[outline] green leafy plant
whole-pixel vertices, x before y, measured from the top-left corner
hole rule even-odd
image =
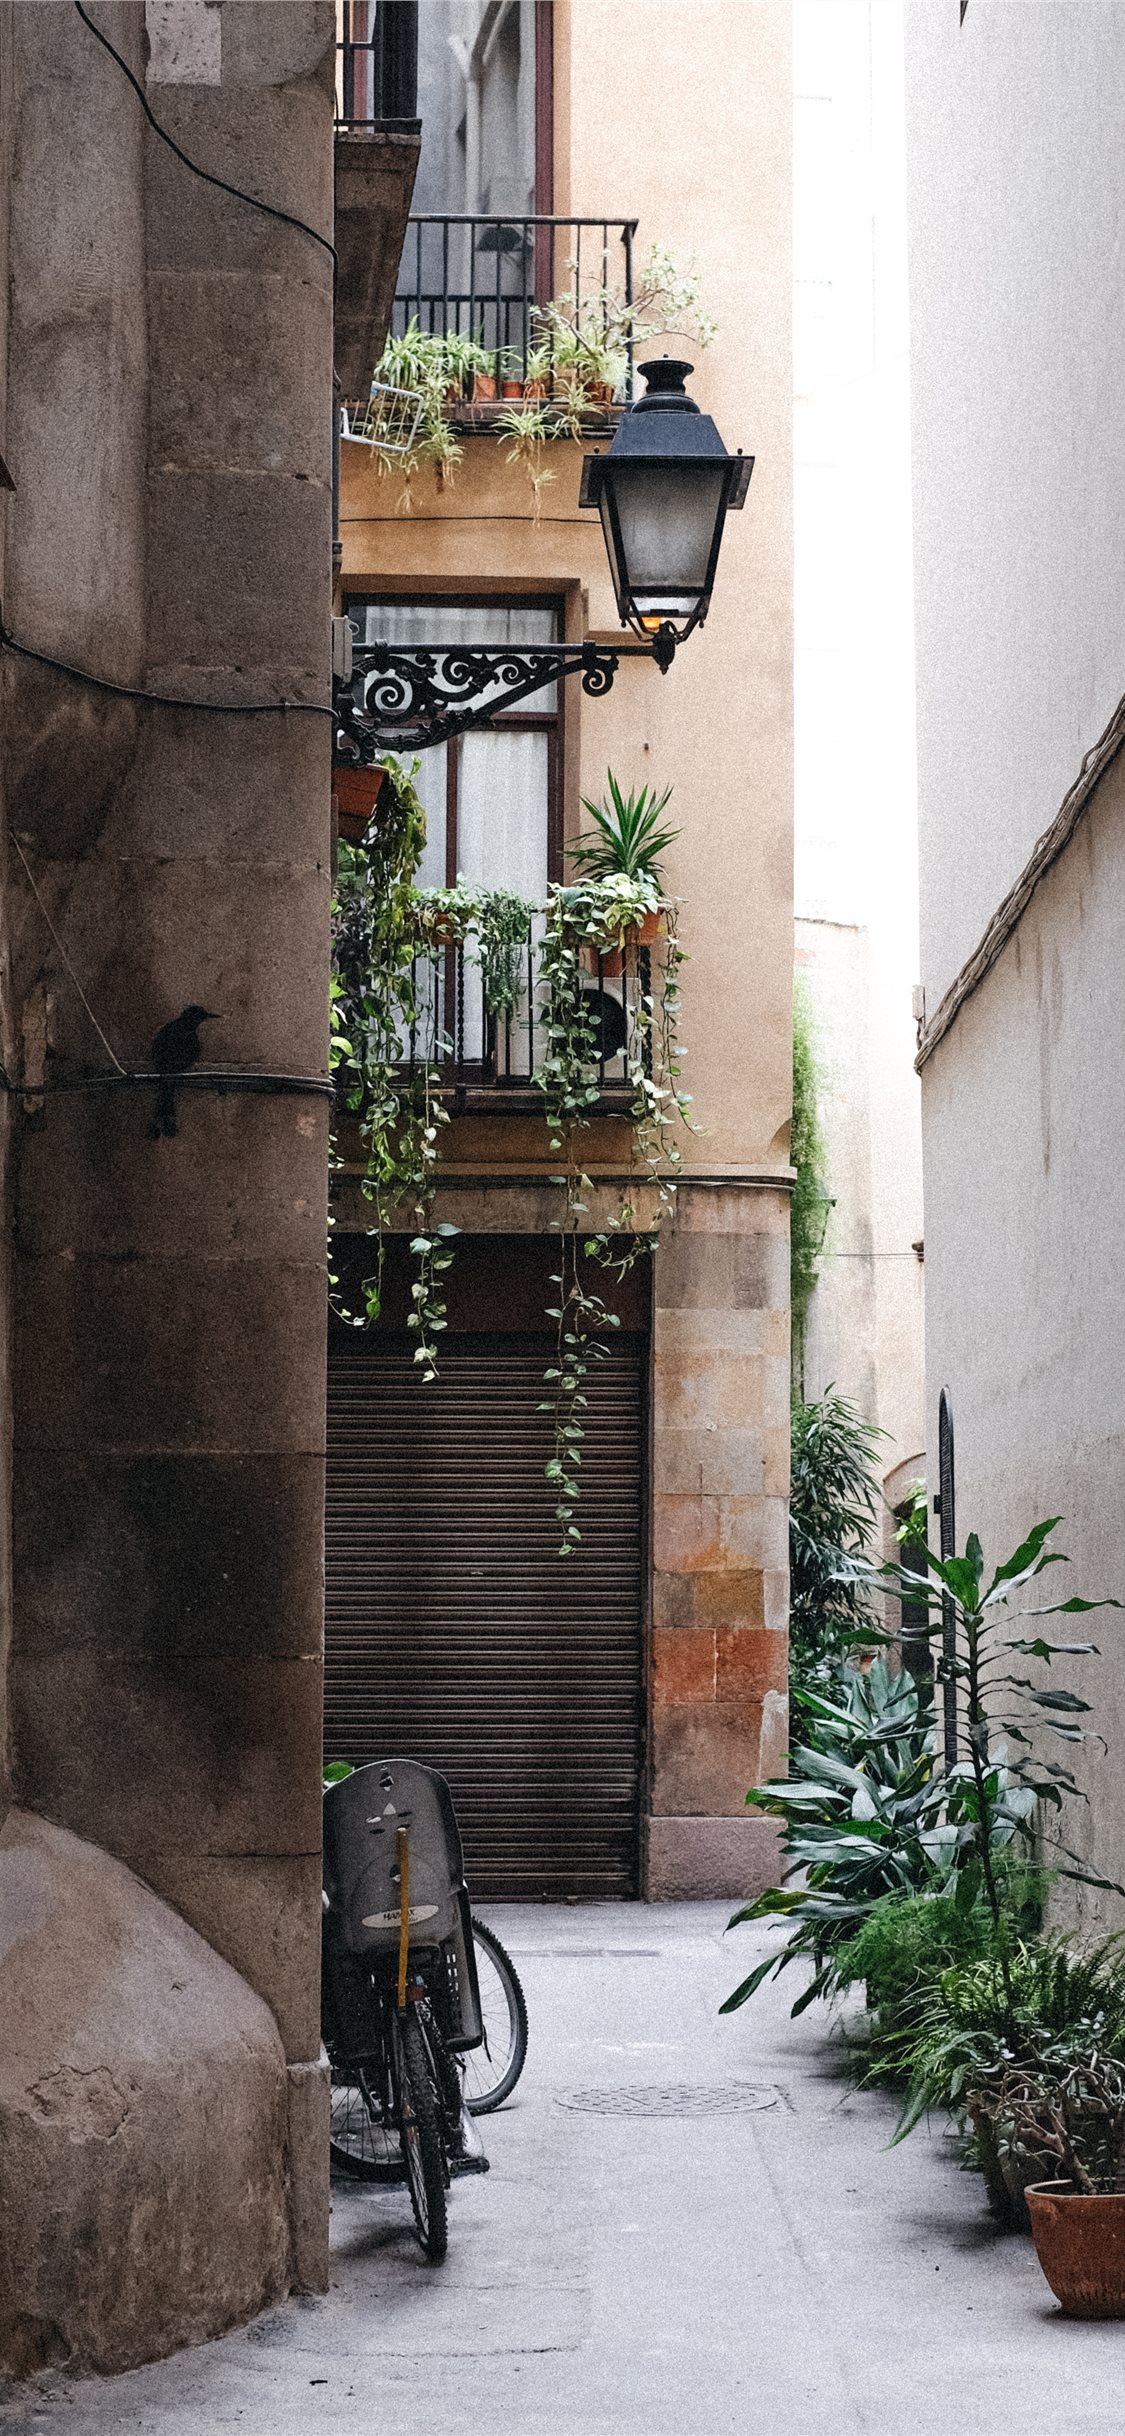
[[[865,2082],[900,2082],[909,2076],[913,2046],[943,1974],[953,1967],[987,1959],[993,1953],[994,1927],[973,1872],[965,1869],[952,1879],[952,1892],[894,1893],[878,1900],[855,1934],[837,1951],[837,1983],[841,1992],[863,1984],[868,2015],[866,2038],[861,2051]],[[1006,1908],[1019,1933],[1034,1933],[1040,1924],[1045,1890],[1044,1875],[1008,1852],[996,1855]]]
[[[381,1307],[385,1224],[391,1211],[405,1207],[414,1221],[412,1248],[416,1265],[409,1325],[416,1338],[415,1357],[427,1381],[436,1376],[436,1341],[446,1322],[441,1279],[450,1262],[454,1228],[432,1224],[440,1129],[448,1120],[440,1095],[439,1059],[445,1050],[432,1008],[420,994],[418,983],[419,932],[414,874],[425,843],[425,816],[411,773],[391,756],[376,823],[362,846],[341,846],[332,918],[332,972],[330,990],[330,1065],[337,1087],[337,1105],[356,1119],[365,1153],[364,1191],[374,1210],[372,1269],[362,1286],[362,1306],[357,1312],[343,1302],[335,1276],[331,1283],[336,1314],[357,1326],[375,1320]],[[411,1068],[402,1067],[408,1043],[422,1041],[423,1053]],[[331,1164],[339,1169],[334,1127]]]
[[[771,1918],[788,1923],[791,1935],[780,1951],[771,1952],[725,2000],[721,2012],[736,2011],[764,1981],[802,1960],[812,1964],[813,1978],[791,2009],[796,2016],[818,1996],[833,1994],[840,1983],[836,1956],[883,1897],[895,1893],[939,1890],[949,1877],[948,1865],[929,1848],[928,1833],[942,1819],[943,1789],[934,1769],[932,1713],[921,1705],[913,1677],[892,1671],[878,1656],[865,1674],[841,1666],[834,1700],[810,1691],[801,1697],[809,1738],[791,1752],[791,1776],[751,1790],[747,1803],[784,1823],[785,1880],[733,1914],[729,1927]]]
[[[1052,2130],[1034,2110],[1073,2066],[1101,2058],[1125,2060],[1125,1940],[1116,1935],[1087,1950],[1056,1936],[1007,1939],[1002,1949],[942,1971],[915,2020],[905,2027],[899,2054],[910,2079],[894,2141],[903,2140],[923,2116],[936,2109],[954,2115],[971,2133],[975,2160],[983,2171],[993,2210],[1004,2222],[1018,2218],[1020,2184],[1051,2171]],[[1073,2138],[1080,2126],[1064,2109],[1064,2126]],[[1071,2084],[1070,2102],[1080,2094]]]
[[[490,1015],[502,1021],[511,1017],[521,1000],[526,968],[526,953],[532,937],[532,925],[536,909],[518,894],[504,890],[487,890],[480,893],[477,921],[477,947],[485,1006]]]
[[[1076,1596],[1045,1606],[1012,1610],[1011,1602],[1066,1556],[1047,1546],[1059,1518],[1039,1522],[986,1586],[984,1556],[978,1536],[969,1534],[965,1556],[942,1559],[926,1548],[927,1578],[890,1564],[871,1578],[892,1580],[902,1596],[944,1607],[954,1626],[951,1642],[938,1661],[938,1680],[954,1683],[963,1716],[969,1763],[951,1771],[950,1823],[978,1861],[984,1895],[997,1932],[999,1967],[1004,1968],[1004,1911],[993,1870],[994,1823],[1012,1812],[1012,1786],[1026,1797],[1021,1830],[1030,1841],[1036,1802],[1058,1815],[1065,1801],[1080,1794],[1073,1772],[1040,1750],[1044,1733],[1078,1746],[1088,1738],[1078,1719],[1089,1712],[1089,1701],[1049,1680],[1053,1659],[1097,1655],[1093,1642],[1049,1640],[1040,1628],[1052,1619],[1122,1605],[1116,1598],[1089,1600]],[[1042,1833],[1051,1864],[1062,1875],[1115,1892],[1123,1891],[1086,1867],[1060,1840]],[[1012,1662],[1037,1662],[1049,1672],[1034,1679]]]
[[[657,899],[663,894],[662,861],[681,832],[661,823],[673,789],[669,787],[659,794],[647,785],[624,795],[611,769],[607,772],[608,802],[582,798],[582,807],[593,823],[593,833],[580,837],[568,847],[568,857],[574,869],[588,879],[603,880],[616,874],[650,885]]]
[[[887,1638],[875,1622],[869,1568],[869,1547],[880,1506],[876,1475],[878,1449],[883,1433],[830,1387],[821,1400],[794,1403],[791,1416],[790,1561],[790,1681],[792,1698],[814,1685],[850,1650],[879,1643]]]
[[[1034,2158],[1038,2172],[1069,2181],[1076,2194],[1100,2195],[1125,2191],[1125,2059],[1102,2048],[1081,2027],[1067,2038],[1051,2042],[1032,2063],[1005,2065],[994,2086],[977,2093],[977,2116],[992,2125],[1002,2157]]]
[[[790,1162],[796,1174],[790,1200],[790,1286],[793,1377],[796,1386],[803,1395],[805,1351],[809,1310],[816,1283],[832,1201],[826,1190],[826,1148],[819,1110],[822,1085],[816,1025],[810,993],[802,976],[796,975],[793,990],[792,1091]]]
[[[571,1553],[581,1539],[577,1520],[590,1362],[606,1357],[608,1333],[618,1322],[585,1266],[592,1258],[623,1273],[651,1244],[652,1230],[670,1205],[681,1159],[674,1128],[688,1117],[690,1101],[680,1087],[679,974],[682,961],[673,906],[660,899],[652,874],[614,873],[550,890],[539,969],[546,988],[545,1054],[534,1079],[543,1094],[552,1149],[563,1153],[565,1194],[558,1269],[553,1279],[559,1297],[548,1313],[556,1325],[556,1355],[546,1374],[554,1436],[546,1474],[555,1491],[561,1554]],[[635,991],[623,1059],[631,1096],[631,1178],[616,1216],[600,1234],[582,1233],[591,1185],[578,1156],[579,1142],[601,1097],[597,1017],[584,957],[608,948],[623,952],[647,913],[663,912],[664,932],[651,954],[660,971]],[[652,1187],[653,1211],[643,1232],[638,1225],[637,1190],[642,1182]]]

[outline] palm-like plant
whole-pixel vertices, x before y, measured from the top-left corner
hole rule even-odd
[[[658,894],[662,891],[661,860],[680,833],[678,829],[660,825],[672,792],[670,786],[660,794],[646,786],[624,795],[612,771],[607,772],[609,802],[582,798],[583,808],[594,824],[593,831],[579,838],[568,850],[572,865],[588,879],[600,880],[615,874],[650,881]]]

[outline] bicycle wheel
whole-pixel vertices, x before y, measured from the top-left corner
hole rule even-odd
[[[510,2095],[522,2073],[527,2052],[528,2026],[526,2005],[520,1981],[507,1951],[491,1928],[473,1915],[472,1922],[484,2031],[484,2044],[465,2053],[465,2105],[474,2116],[496,2110]]]
[[[438,2106],[423,2030],[415,2013],[409,2008],[396,2019],[395,2032],[399,2088],[400,2137],[418,2239],[430,2260],[438,2261],[446,2255],[447,2244],[446,2174]]]
[[[387,2126],[382,2109],[367,2073],[355,2067],[332,2069],[330,2100],[330,2158],[335,2167],[350,2178],[372,2182],[402,2181],[403,2164],[397,2141]]]

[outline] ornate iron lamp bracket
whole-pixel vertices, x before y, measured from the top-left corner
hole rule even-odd
[[[653,658],[664,673],[671,665],[677,642],[670,629],[661,629],[648,644],[633,643],[605,646],[588,641],[558,645],[487,647],[354,645],[351,678],[336,684],[334,701],[337,717],[335,761],[352,766],[371,766],[386,751],[419,751],[474,728],[488,727],[495,716],[567,675],[580,674],[583,691],[594,697],[610,691],[621,657]]]

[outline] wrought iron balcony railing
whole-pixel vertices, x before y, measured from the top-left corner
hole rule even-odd
[[[418,0],[344,0],[337,17],[343,33],[337,43],[336,114],[338,126],[355,131],[418,127]]]
[[[482,972],[473,949],[463,943],[440,946],[414,960],[414,989],[419,1018],[402,1043],[404,1073],[433,1068],[459,1108],[474,1111],[543,1111],[545,1095],[534,1079],[550,1053],[550,998],[539,968],[539,939],[514,952],[512,1004],[502,1013],[493,1012],[487,1003]],[[653,958],[648,947],[632,944],[591,958],[585,989],[590,1050],[588,1076],[604,1109],[625,1111],[634,1097],[630,1061],[651,1070],[651,1035],[641,1015],[653,1000]]]
[[[584,404],[595,411],[628,401],[632,391],[633,350],[629,321],[634,299],[633,250],[637,222],[516,213],[505,219],[474,214],[421,214],[410,217],[397,283],[391,331],[401,337],[414,322],[424,334],[471,342],[493,360],[489,371],[466,369],[455,385],[450,404],[486,412],[497,400],[571,398],[579,386]]]

